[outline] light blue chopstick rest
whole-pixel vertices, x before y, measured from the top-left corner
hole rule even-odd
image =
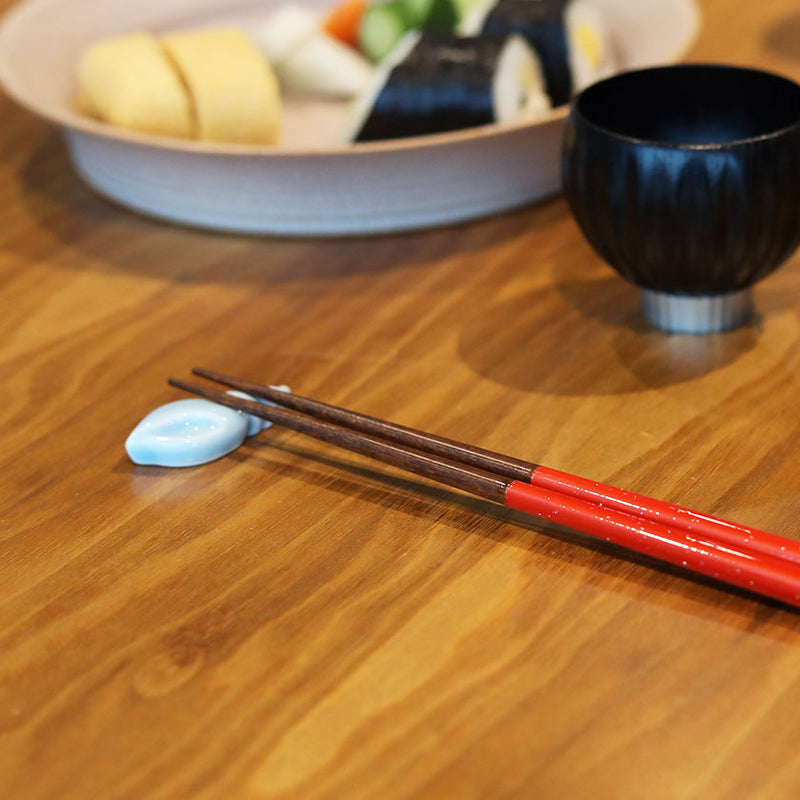
[[[206,463],[219,458],[235,450],[248,438],[271,426],[269,421],[204,399],[195,398],[176,401],[157,408],[142,419],[127,438],[125,447],[129,457],[135,464],[171,467],[187,467]],[[236,391],[230,391],[229,394],[270,405],[268,401]],[[289,387],[279,386],[274,388],[288,392]]]

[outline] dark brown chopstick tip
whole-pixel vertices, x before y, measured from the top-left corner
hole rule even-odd
[[[271,387],[201,367],[195,367],[192,371],[196,375],[217,383],[266,399],[281,406],[348,428],[401,444],[419,451],[434,454],[448,460],[471,466],[484,471],[501,475],[511,480],[529,481],[537,465],[533,463],[443,437],[293,393],[282,392]]]
[[[499,503],[503,503],[509,481],[502,476],[459,463],[360,431],[341,426],[291,409],[264,404],[239,398],[217,389],[192,383],[181,379],[169,378],[168,383],[172,386],[221,404],[261,417],[279,425],[348,450]]]

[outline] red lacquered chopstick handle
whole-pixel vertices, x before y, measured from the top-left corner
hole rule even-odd
[[[515,480],[507,488],[504,502],[507,506],[646,555],[795,606],[800,606],[800,566],[768,555],[748,552],[744,541],[740,539],[738,547],[731,542],[726,544],[659,522],[640,518],[572,496]]]
[[[661,523],[670,527],[677,527],[697,536],[707,537],[719,542],[739,547],[744,543],[749,551],[766,554],[800,564],[800,542],[753,528],[703,514],[675,505],[546,467],[537,467],[532,473],[531,484],[572,496],[603,506]]]

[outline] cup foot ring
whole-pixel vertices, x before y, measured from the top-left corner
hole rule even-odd
[[[748,288],[728,294],[706,296],[677,295],[641,288],[642,310],[647,319],[655,326],[665,331],[676,333],[705,334],[734,329],[746,323],[752,315],[754,310],[752,289]]]

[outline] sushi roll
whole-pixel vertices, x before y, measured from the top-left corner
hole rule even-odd
[[[607,30],[601,12],[588,0],[492,0],[487,4],[479,7],[468,18],[463,27],[463,32],[468,35],[505,35],[516,33],[524,37],[536,52],[541,62],[548,93],[554,106],[565,104],[575,94],[593,82],[611,74],[614,68],[614,59]]]
[[[586,0],[574,0],[567,5],[565,15],[569,46],[569,58],[572,81],[572,93],[576,94],[596,81],[611,76],[618,68],[610,34],[602,12],[593,3]]]
[[[518,35],[469,37],[412,32],[408,34],[383,64],[371,90],[364,95],[356,107],[350,140],[360,142],[417,136],[451,131],[499,122],[511,122],[534,117],[550,108],[538,59],[528,44]]]

